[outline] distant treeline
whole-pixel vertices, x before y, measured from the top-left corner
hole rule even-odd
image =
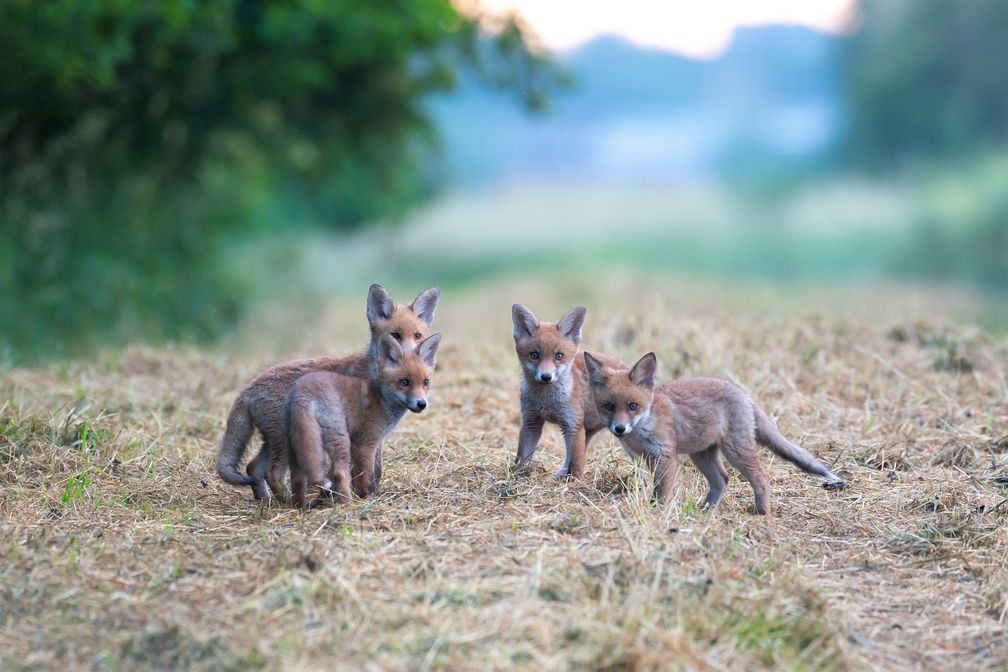
[[[1008,4],[1002,0],[972,0],[963,3],[940,0],[861,0],[861,29],[851,37],[846,71],[850,126],[846,157],[851,164],[877,172],[896,170],[919,185],[914,245],[900,265],[905,272],[920,275],[973,281],[1000,291],[1008,290],[1008,93],[1004,67],[1008,60]]]
[[[452,89],[460,72],[468,67],[493,85],[513,93],[527,108],[541,108],[563,77],[550,61],[528,47],[526,32],[514,21],[502,21],[489,33],[480,19],[462,14],[450,0],[404,0],[376,3],[365,0],[223,0],[193,3],[51,0],[7,0],[0,7],[0,223],[0,359],[20,360],[42,354],[70,354],[122,339],[200,338],[214,335],[240,315],[248,292],[220,261],[225,244],[260,232],[298,226],[352,227],[400,218],[438,186],[422,160],[433,135],[424,103],[434,93]],[[863,0],[861,27],[847,42],[844,65],[850,129],[837,168],[924,175],[938,196],[921,201],[919,246],[911,272],[971,278],[991,287],[1008,287],[1008,206],[1005,163],[994,157],[1008,147],[1008,95],[1003,68],[1008,59],[1008,2],[975,0],[968,2]]]

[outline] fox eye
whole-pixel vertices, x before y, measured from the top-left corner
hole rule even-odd
[[[423,382],[424,387],[429,387],[430,383],[430,382],[429,378],[425,378]]]
[[[537,351],[532,351],[529,356],[533,360],[539,360],[540,356],[539,352]]]
[[[418,341],[421,340],[422,336],[423,335],[419,332],[416,332],[414,335],[414,339]]]
[[[411,381],[407,378],[403,378],[398,381],[400,385],[404,387],[408,387]]]
[[[615,410],[615,406],[612,402],[608,402],[604,404],[605,411],[606,410],[610,412],[611,412]]]
[[[632,402],[628,404],[628,409],[631,411],[635,411],[639,408],[639,404],[636,402]]]
[[[560,352],[556,352],[558,353],[555,353],[555,359],[558,360],[558,361],[563,359],[564,357],[564,353]]]
[[[396,341],[400,341],[401,340],[401,336],[400,332],[391,332],[391,334],[390,334]]]

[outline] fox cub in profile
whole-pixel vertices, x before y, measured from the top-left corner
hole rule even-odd
[[[584,307],[571,308],[557,323],[541,323],[529,309],[520,304],[514,304],[512,313],[516,353],[524,376],[520,395],[522,420],[518,441],[516,465],[528,466],[537,448],[546,422],[559,424],[565,443],[564,463],[554,476],[581,478],[584,471],[586,445],[597,432],[607,427],[591,398],[584,355],[579,352],[586,312]],[[624,363],[616,359],[598,355],[598,360],[613,368],[626,367]]]
[[[409,305],[397,305],[387,291],[377,283],[369,288],[366,304],[366,315],[370,329],[370,341],[365,351],[342,357],[322,357],[292,361],[275,365],[267,369],[245,387],[235,400],[228,417],[226,429],[217,453],[217,470],[222,479],[233,485],[250,485],[256,500],[268,499],[271,493],[280,497],[284,492],[284,481],[288,467],[287,431],[284,422],[284,408],[289,391],[301,376],[316,371],[334,372],[363,379],[369,375],[368,361],[374,357],[381,338],[387,334],[411,352],[426,335],[433,320],[440,292],[435,286],[421,293]],[[263,439],[261,448],[242,473],[240,463],[247,445],[256,429]],[[380,445],[375,460],[375,473],[372,489],[378,489],[381,473],[381,449]]]
[[[804,471],[827,479],[826,486],[838,489],[846,486],[841,479],[807,451],[786,439],[765,412],[740,388],[726,380],[711,378],[696,378],[674,381],[655,388],[657,361],[654,353],[645,354],[630,370],[615,367],[598,357],[585,352],[585,362],[598,415],[633,459],[642,460],[653,472],[655,499],[667,499],[680,464],[679,455],[688,455],[709,483],[709,491],[703,502],[703,507],[714,507],[720,500],[729,476],[721,461],[722,453],[751,485],[754,492],[756,513],[765,514],[771,508],[768,478],[757,452],[756,443],[767,447]]]
[[[370,362],[369,377],[365,379],[329,372],[308,373],[295,383],[287,397],[286,418],[292,491],[295,504],[304,509],[309,484],[330,492],[340,504],[350,502],[351,489],[361,498],[370,494],[377,451],[387,434],[393,430],[408,410],[418,414],[427,407],[429,391],[441,337],[438,333],[425,338],[414,350],[405,351],[391,335],[379,337],[376,355]]]

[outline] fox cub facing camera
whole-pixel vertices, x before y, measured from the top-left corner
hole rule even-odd
[[[653,352],[646,354],[630,369],[615,367],[589,353],[584,353],[592,394],[598,415],[634,459],[642,460],[653,472],[655,498],[664,499],[668,497],[680,464],[680,455],[688,455],[708,482],[710,487],[702,506],[713,507],[720,501],[728,476],[721,460],[721,454],[738,469],[754,490],[756,513],[766,514],[770,507],[769,481],[756,447],[759,443],[806,472],[827,479],[826,486],[836,489],[845,487],[841,479],[807,451],[786,439],[766,413],[740,388],[726,380],[711,378],[695,378],[678,380],[656,387],[657,360]]]
[[[385,438],[396,426],[408,410],[418,414],[426,408],[441,336],[434,334],[420,342],[414,350],[404,351],[394,338],[384,334],[380,339],[366,379],[329,372],[316,372],[305,375],[296,382],[287,397],[286,416],[292,491],[295,505],[305,508],[308,485],[317,486],[341,503],[350,502],[351,490],[362,498],[372,493],[376,454]]]

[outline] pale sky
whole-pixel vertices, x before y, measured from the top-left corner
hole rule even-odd
[[[799,24],[830,32],[841,32],[853,19],[855,0],[478,0],[481,6],[493,14],[517,11],[535,31],[547,48],[562,50],[576,46],[600,34],[616,34],[642,46],[659,48],[699,57],[714,56],[724,49],[735,27],[776,23]]]

